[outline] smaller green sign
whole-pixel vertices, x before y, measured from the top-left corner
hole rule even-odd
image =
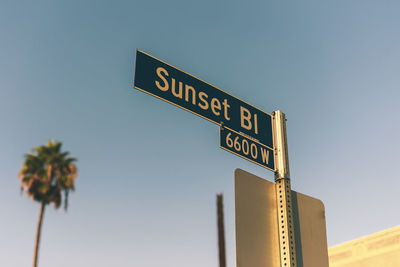
[[[230,129],[226,127],[222,126],[220,129],[220,147],[226,150],[257,164],[270,170],[275,171],[274,156],[274,150],[271,148],[262,144],[251,138]]]

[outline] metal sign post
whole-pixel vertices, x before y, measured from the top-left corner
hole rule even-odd
[[[285,114],[278,110],[278,111],[273,112],[273,118],[275,131],[275,160],[276,164],[275,181],[278,218],[278,227],[280,251],[280,257],[281,267],[297,267],[295,239],[295,232],[293,220],[291,188],[290,181],[290,176],[288,156],[287,138],[286,131],[286,121]]]

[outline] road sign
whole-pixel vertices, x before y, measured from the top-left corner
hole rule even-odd
[[[280,242],[279,240],[278,213],[276,190],[275,184],[240,169],[235,169],[235,209],[236,231],[236,247],[237,267],[281,267]],[[325,211],[323,203],[319,200],[291,190],[291,201],[292,205],[295,242],[296,260],[297,267],[329,267],[326,233]],[[289,246],[289,242],[285,242]]]
[[[239,133],[243,133],[260,143],[271,148],[273,147],[272,121],[271,115],[201,80],[152,56],[141,51],[137,50],[134,83],[134,88],[138,89],[149,94],[195,114],[219,125],[223,125]]]
[[[273,171],[275,170],[274,159],[274,151],[273,149],[258,142],[251,138],[247,137],[232,130],[226,127],[220,127],[220,147],[224,149],[248,160],[261,166]]]

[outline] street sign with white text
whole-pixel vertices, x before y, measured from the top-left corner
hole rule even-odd
[[[270,148],[273,148],[272,119],[271,115],[197,78],[156,58],[138,50],[137,49],[134,84],[135,88],[182,108],[219,125],[223,125],[237,132],[249,136],[258,142]]]
[[[275,170],[274,157],[274,150],[250,138],[236,132],[226,127],[220,127],[220,147],[224,149],[248,160],[261,166],[273,171]]]

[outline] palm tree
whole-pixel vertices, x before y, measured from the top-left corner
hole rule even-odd
[[[37,267],[39,243],[40,239],[42,222],[46,205],[53,203],[58,210],[62,203],[62,195],[64,195],[64,207],[66,211],[68,207],[68,195],[70,190],[74,190],[74,186],[77,175],[77,169],[74,163],[77,159],[68,157],[69,152],[61,152],[62,143],[57,141],[49,141],[46,145],[35,147],[31,153],[25,154],[25,160],[22,168],[19,172],[19,177],[21,181],[21,192],[25,191],[29,197],[41,204],[37,228],[34,255],[33,267]]]

